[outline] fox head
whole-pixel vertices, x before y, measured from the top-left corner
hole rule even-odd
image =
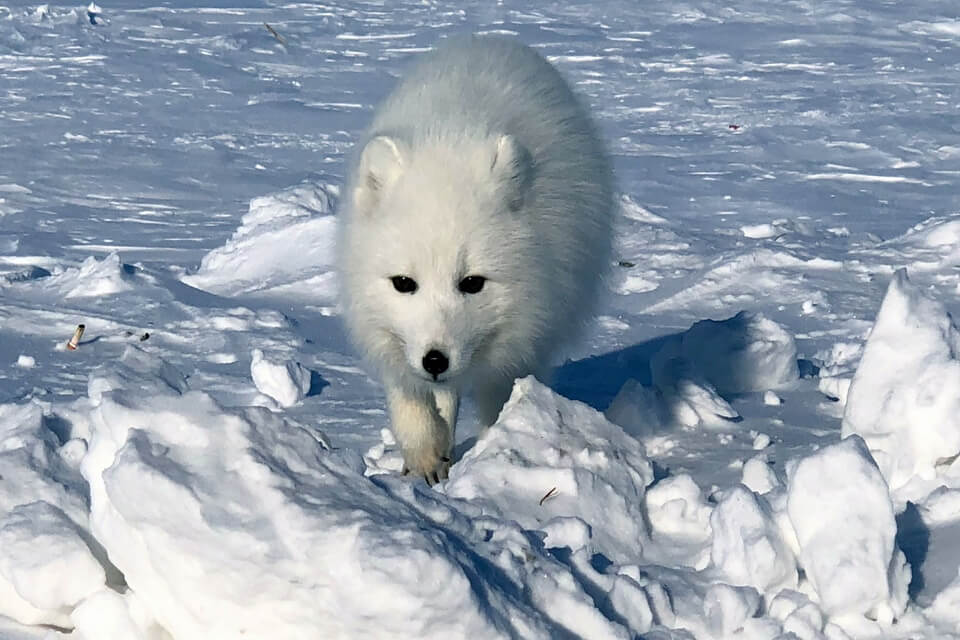
[[[515,335],[527,335],[540,320],[528,307],[543,279],[536,272],[539,247],[533,225],[525,218],[535,168],[528,151],[512,136],[502,135],[478,140],[424,142],[415,149],[397,136],[373,136],[361,151],[351,185],[343,196],[348,199],[340,246],[345,309],[350,316],[354,339],[388,375],[400,375],[425,384],[464,384],[482,367],[511,370],[533,356],[527,352],[529,340],[516,340]]]

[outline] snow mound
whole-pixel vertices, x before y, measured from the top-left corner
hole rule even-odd
[[[87,508],[85,502],[86,484],[76,469],[61,458],[57,453],[65,436],[61,431],[56,431],[39,404],[28,403],[21,405],[0,405],[0,466],[3,480],[0,484],[0,514],[6,513],[18,506],[40,500],[47,502],[64,512],[70,520],[82,528],[87,526]]]
[[[30,403],[22,405],[0,405],[0,565],[0,614],[27,624],[48,624],[70,628],[69,607],[75,604],[95,586],[103,586],[103,571],[93,559],[81,533],[88,527],[86,484],[77,470],[58,454],[63,436],[53,430],[39,405]]]
[[[679,358],[688,363],[722,394],[763,391],[790,383],[798,378],[797,349],[793,336],[782,326],[760,313],[741,312],[723,321],[704,320],[696,323],[676,339],[669,341],[653,359],[652,369],[664,368],[669,361]]]
[[[273,399],[282,407],[289,407],[293,406],[305,398],[310,389],[311,377],[310,371],[297,362],[291,361],[276,362],[265,358],[261,349],[254,349],[252,353],[251,374],[254,383],[259,391]]]
[[[904,269],[896,272],[890,284],[849,389],[842,427],[842,435],[858,434],[864,438],[891,488],[899,489],[916,477],[930,481],[936,476],[938,464],[951,461],[960,451],[960,333],[942,304],[927,297],[911,283]]]
[[[643,511],[644,491],[653,479],[652,465],[645,456],[643,445],[587,405],[560,397],[530,376],[518,381],[496,424],[487,430],[452,469],[445,490],[447,495],[479,502],[502,517],[516,521],[526,528],[537,529],[556,518],[574,518],[586,524],[593,545],[607,553],[610,559],[621,561],[638,556],[649,535]],[[552,546],[570,546],[575,552],[586,541],[578,539],[547,540]]]
[[[306,184],[250,200],[248,213],[243,216],[241,225],[225,245],[210,252],[202,258],[198,271],[181,279],[189,285],[221,295],[234,296],[251,294],[295,297],[320,304],[331,304],[336,295],[334,271],[334,251],[336,232],[336,218],[333,214],[337,192],[335,187]]]
[[[903,554],[894,544],[897,527],[887,485],[863,440],[857,436],[852,436],[799,461],[790,473],[787,503],[787,510],[796,535],[802,567],[816,594],[822,610],[830,616],[863,615],[887,625],[903,613],[907,602],[907,590],[911,573]]]
[[[913,226],[905,233],[884,243],[883,248],[895,249],[897,256],[897,262],[908,267],[912,272],[950,272],[955,270],[960,261],[960,214],[954,213],[949,215],[933,216]]]
[[[75,630],[76,637],[151,640],[252,637],[457,637],[590,638],[675,637],[680,628],[697,638],[772,638],[789,631],[802,638],[837,637],[869,616],[884,629],[904,612],[910,572],[894,543],[896,525],[887,486],[861,440],[854,436],[791,465],[786,489],[760,455],[744,467],[744,479],[767,492],[761,496],[741,485],[705,493],[688,474],[667,475],[657,481],[641,444],[587,405],[560,397],[531,377],[519,380],[499,419],[451,469],[449,481],[435,489],[388,472],[373,476],[357,453],[329,447],[322,435],[261,407],[225,409],[204,393],[189,388],[183,375],[163,360],[132,344],[118,361],[101,365],[90,374],[89,397],[73,406],[71,433],[57,435],[38,405],[0,406],[0,445],[0,616]],[[951,511],[954,495],[942,494],[940,511]],[[951,601],[947,593],[936,611],[945,612]]]
[[[960,247],[960,219],[954,218],[949,219],[935,218],[929,220],[914,227],[913,232],[909,234],[908,238],[925,246],[932,247]]]
[[[100,260],[93,256],[88,257],[77,267],[70,267],[44,281],[45,286],[55,289],[63,298],[83,298],[107,296],[134,289],[134,284],[131,275],[115,251]]]
[[[689,330],[668,339],[650,361],[652,387],[647,387],[633,380],[627,382],[614,399],[606,412],[607,417],[637,435],[654,433],[662,428],[708,426],[723,426],[741,417],[722,395],[771,390],[786,385],[798,379],[797,350],[793,336],[779,324],[762,315],[743,311],[724,321],[705,320],[694,324]]]
[[[105,393],[118,389],[125,389],[129,392],[135,391],[145,397],[156,394],[183,393],[188,387],[185,375],[169,364],[132,345],[127,345],[118,361],[100,365],[88,379],[87,392],[90,399],[95,403],[99,403]],[[86,436],[90,434],[80,434]]]
[[[152,374],[155,393],[145,396],[136,389],[119,388],[100,394],[93,410],[91,443],[81,467],[90,484],[92,531],[125,576],[136,603],[99,593],[73,612],[78,626],[109,634],[132,625],[138,638],[162,637],[150,629],[161,628],[177,640],[240,637],[382,637],[386,628],[394,638],[501,637],[548,638],[571,633],[586,638],[629,638],[624,626],[603,616],[572,570],[516,524],[486,515],[477,507],[457,501],[395,476],[364,477],[361,458],[346,450],[329,451],[318,436],[264,409],[224,410],[202,392],[177,393],[164,382],[166,363],[155,360]],[[586,407],[567,405],[530,381],[531,403],[515,393],[513,426],[525,414],[545,422],[561,409],[560,433],[584,425],[589,433],[566,449],[585,470],[622,469],[621,486],[605,485],[640,497],[652,471],[635,445],[624,454],[616,451],[618,430]],[[630,602],[643,591],[620,578],[608,577],[609,588]],[[649,609],[625,604],[623,616],[649,628]],[[559,519],[554,529],[561,538],[584,534],[571,515],[565,535]],[[642,517],[621,523],[643,534]],[[563,493],[548,508],[571,503]],[[608,517],[599,503],[588,515]],[[560,484],[560,472],[543,480]]]
[[[103,566],[95,559],[80,530],[60,509],[46,502],[39,501],[14,507],[0,519],[0,613],[26,624],[48,624],[68,628],[72,626],[68,615],[71,609],[88,596],[104,588],[106,576]]]

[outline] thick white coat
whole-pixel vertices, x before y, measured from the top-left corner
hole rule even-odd
[[[450,40],[419,60],[380,106],[352,164],[340,212],[339,261],[344,318],[352,339],[384,380],[393,427],[409,469],[435,479],[444,475],[449,463],[460,393],[472,392],[482,422],[493,423],[517,376],[545,373],[558,349],[575,337],[593,312],[601,278],[611,258],[613,203],[611,166],[590,118],[559,73],[537,53],[516,41],[489,36]],[[423,356],[434,349],[448,357],[450,367],[435,379],[422,367]],[[481,292],[462,294],[457,283],[471,274],[487,278]],[[401,274],[417,282],[415,293],[398,293],[390,279]]]

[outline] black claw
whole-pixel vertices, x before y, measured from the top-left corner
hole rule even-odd
[[[449,457],[441,457],[441,460],[446,463],[450,463],[450,461],[451,461]]]
[[[404,466],[402,470],[401,475],[405,476],[409,474],[410,473],[410,469],[405,466]]]
[[[436,484],[440,482],[440,479],[437,472],[434,472],[430,475],[432,475],[433,483],[430,484]]]

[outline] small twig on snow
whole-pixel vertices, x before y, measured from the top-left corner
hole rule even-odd
[[[286,46],[287,42],[276,30],[267,23],[263,23],[266,28],[272,35],[275,39],[283,45]]]
[[[539,504],[541,507],[545,501],[557,495],[558,491],[556,487],[553,487],[540,499]]]

